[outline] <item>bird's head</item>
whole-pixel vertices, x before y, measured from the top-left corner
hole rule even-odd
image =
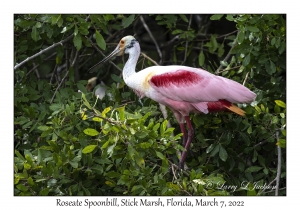
[[[112,53],[105,58],[101,61],[89,69],[89,71],[95,67],[99,65],[116,56],[120,56],[124,54],[124,53],[127,54],[132,50],[134,45],[139,45],[138,42],[133,36],[129,35],[124,37],[119,41],[119,43]]]
[[[90,92],[94,90],[92,89],[94,89],[96,85],[100,84],[100,82],[98,78],[96,77],[92,77],[94,78],[89,79],[86,87],[87,91]]]

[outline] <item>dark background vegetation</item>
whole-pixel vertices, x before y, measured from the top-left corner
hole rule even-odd
[[[115,14],[71,15],[14,14],[14,195],[275,195],[286,195],[286,16],[281,14],[202,15],[198,14],[174,15],[119,15]],[[220,113],[204,115],[191,115],[196,134],[190,148],[186,162],[189,169],[170,174],[171,165],[179,163],[175,150],[182,150],[180,129],[171,112],[168,111],[169,126],[162,113],[158,103],[146,98],[141,100],[124,84],[120,71],[123,67],[127,57],[119,57],[96,68],[92,74],[87,73],[88,69],[101,60],[115,48],[120,39],[127,35],[134,35],[140,44],[142,53],[137,66],[138,71],[152,65],[184,65],[204,69],[212,73],[240,82],[257,94],[256,101],[249,105],[238,105],[247,112],[246,117],[242,117],[229,113]],[[87,93],[85,86],[91,76],[97,76],[107,85],[111,98],[107,96],[102,100],[97,100],[93,93]],[[224,186],[237,186],[236,190],[226,189]]]

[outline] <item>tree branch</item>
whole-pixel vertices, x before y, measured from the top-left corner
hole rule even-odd
[[[222,73],[226,71],[233,70],[234,69],[242,67],[241,66],[240,64],[239,66],[231,67],[233,68],[226,69],[217,73],[218,74]]]
[[[243,86],[245,86],[246,81],[250,72],[247,72],[247,73],[243,82]]]
[[[27,72],[26,77],[33,71],[41,65],[39,64],[37,64],[37,65],[32,68],[32,69]],[[55,52],[49,56],[48,57],[44,59],[44,61],[49,59],[58,53]]]
[[[151,58],[145,54],[141,52],[141,55],[152,62],[154,64],[157,66],[159,66],[159,64]]]
[[[234,47],[238,44],[237,38],[236,38],[231,48],[226,56],[223,60],[225,62],[227,62],[231,56],[231,52]],[[215,74],[218,74],[221,69],[222,71],[223,66],[221,64],[219,67],[215,72]],[[239,30],[237,35],[238,37],[239,32]]]
[[[160,62],[159,63],[163,62],[162,61],[162,54],[160,49],[155,39],[147,25],[144,20],[142,15],[141,14],[140,19],[144,27],[148,33],[150,37],[153,41],[155,45],[160,58]]]
[[[46,52],[47,51],[52,49],[59,45],[60,45],[68,41],[75,36],[74,35],[73,33],[72,35],[71,35],[65,39],[59,42],[52,45],[45,49],[40,51],[40,52],[35,54],[32,56],[27,58],[23,61],[15,66],[14,69],[15,70],[27,62],[40,55]]]
[[[66,78],[69,72],[69,69],[68,69],[65,75],[61,81],[56,89],[50,102],[50,104],[52,104],[56,94],[58,90],[59,89]],[[70,68],[74,66],[78,56],[78,52],[76,49],[76,53],[75,55],[72,63],[70,67]]]
[[[275,196],[278,196],[279,185],[281,172],[281,148],[278,144],[277,148],[278,150],[278,160],[277,169],[276,184]],[[279,133],[278,129],[276,132],[276,137],[278,143],[279,140],[279,136],[278,138]]]
[[[188,47],[188,43],[189,43],[187,39],[185,49],[184,59],[181,64],[182,65],[185,63],[187,54]],[[192,19],[192,13],[190,16],[189,24],[187,30],[191,29],[190,28],[191,23]]]

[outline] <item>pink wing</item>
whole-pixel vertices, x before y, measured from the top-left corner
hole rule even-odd
[[[161,67],[156,67],[155,73],[149,81],[151,87],[168,98],[178,101],[183,101],[192,103],[207,102],[219,101],[220,99],[224,99],[230,102],[235,103],[248,103],[252,102],[256,98],[256,94],[251,91],[247,88],[240,84],[234,81],[220,76],[216,76],[204,70],[183,66],[167,66]]]

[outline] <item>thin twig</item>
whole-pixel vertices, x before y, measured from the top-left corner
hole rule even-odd
[[[14,69],[15,70],[27,62],[38,56],[39,56],[49,50],[50,50],[59,45],[61,45],[66,42],[70,40],[70,39],[74,37],[74,34],[71,35],[65,39],[59,42],[52,45],[45,49],[40,51],[40,52],[35,54],[32,56],[27,58],[23,61],[15,66]]]
[[[27,72],[26,77],[33,71],[41,65],[39,64],[37,64],[37,65],[32,68],[32,69]],[[55,52],[49,56],[48,57],[44,59],[44,61],[49,59],[58,53],[56,52]]]
[[[275,135],[273,134],[266,139],[260,142],[253,146],[253,149],[257,147],[258,146],[262,145],[267,142],[269,141],[267,140]],[[242,151],[237,157],[240,157],[243,153]]]
[[[181,64],[182,65],[185,63],[187,55],[188,47],[188,43],[189,43],[187,39],[185,49],[184,59]],[[190,18],[187,30],[189,30],[191,25],[192,18],[192,14],[191,13]]]
[[[247,79],[250,72],[247,72],[247,73],[243,82],[243,87],[245,84]]]
[[[277,148],[278,150],[278,160],[277,169],[276,184],[275,196],[278,196],[279,185],[281,172],[281,148],[278,144]],[[276,137],[278,143],[279,140],[279,136],[278,138],[279,133],[278,129],[276,132]]]
[[[51,105],[53,101],[58,90],[61,86],[67,76],[69,72],[69,68],[66,72],[65,76],[63,78],[56,89],[50,102]],[[73,67],[74,66],[78,56],[78,52],[76,49],[76,53],[75,55],[72,63],[70,67]]]
[[[38,80],[40,80],[40,76],[39,72],[37,68],[38,64],[37,66],[35,62],[33,62],[33,67],[34,65],[35,70]]]
[[[173,44],[174,42],[178,42],[180,39],[180,35],[176,35],[173,39],[162,45],[161,48],[162,49],[168,46],[169,45]]]
[[[231,56],[231,52],[234,47],[238,44],[237,38],[236,38],[231,48],[226,56],[223,60],[225,62],[227,62]],[[222,71],[223,66],[221,64],[219,67],[215,72],[215,74],[218,74],[221,69]],[[237,36],[238,38],[239,30],[238,32]]]
[[[238,68],[242,67],[241,66],[240,64],[239,66],[237,66],[227,69],[221,71],[216,74],[218,74],[228,71]]]
[[[151,58],[145,54],[141,52],[140,54],[144,57],[149,60],[157,66],[159,66],[159,64]]]
[[[177,170],[181,170],[183,174],[187,175],[185,176],[190,176],[190,174],[189,173],[185,171],[180,169],[177,165],[172,163],[169,159],[168,161],[172,168],[173,167],[177,169]]]
[[[56,64],[53,71],[52,75],[50,79],[50,83],[49,81],[50,85],[52,82],[52,80],[54,76],[56,73],[58,66],[57,64]],[[57,80],[57,82],[58,82],[58,81]]]
[[[268,187],[266,187],[259,193],[262,194],[266,189],[270,189],[268,188],[270,187],[272,183],[276,181],[276,178],[272,180],[267,186]]]
[[[144,27],[148,33],[150,37],[154,43],[155,45],[160,58],[160,62],[159,63],[163,62],[162,61],[162,54],[160,49],[155,39],[147,25],[144,20],[142,15],[141,14],[140,19]]]
[[[174,168],[173,164],[172,166],[171,164],[171,170],[172,168],[173,175],[175,178],[176,181],[177,179],[176,174]]]
[[[275,191],[273,190],[271,190],[264,193],[267,194]],[[282,187],[284,188],[280,188],[279,191],[282,190],[286,189],[286,187]]]
[[[85,36],[96,50],[102,55],[105,57],[105,54],[95,45],[97,44],[94,44],[92,40],[86,36]],[[109,61],[110,65],[111,64],[120,71],[122,71],[122,69],[121,69],[115,64],[110,60]]]
[[[228,36],[229,35],[233,34],[239,31],[237,30],[234,31],[217,37],[214,37],[217,39]],[[205,37],[209,36],[212,36],[212,34],[200,34],[196,36],[207,36]],[[196,40],[194,41],[210,41],[210,38],[206,38],[208,39]]]

